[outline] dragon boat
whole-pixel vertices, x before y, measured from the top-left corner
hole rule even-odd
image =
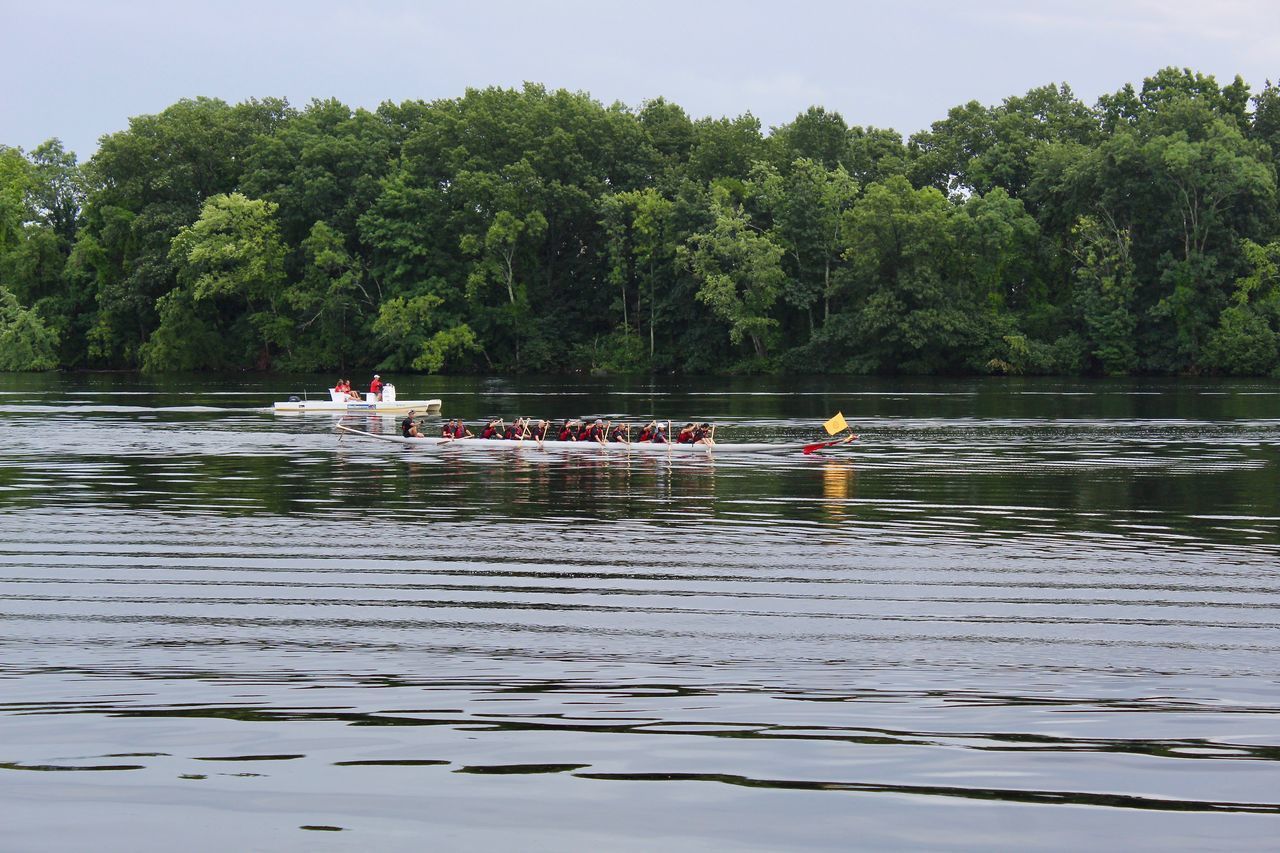
[[[713,445],[695,444],[635,442],[627,443],[546,440],[539,442],[533,439],[516,440],[471,438],[453,439],[433,436],[411,437],[373,433],[340,424],[336,427],[341,438],[344,434],[426,450],[448,450],[488,452],[538,451],[556,453],[572,453],[670,455],[741,453],[799,453],[807,454],[826,449],[833,449],[846,446],[858,437],[853,435],[836,440],[813,443],[741,443],[719,442]]]

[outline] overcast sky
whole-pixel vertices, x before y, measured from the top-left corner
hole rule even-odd
[[[973,99],[989,104],[1049,82],[1066,82],[1087,102],[1170,65],[1190,67],[1226,82],[1239,73],[1257,90],[1280,73],[1280,0],[1080,0],[1073,2],[1022,0],[934,0],[857,2],[646,0],[622,4],[602,0],[459,2],[288,0],[218,0],[189,5],[178,0],[0,0],[0,143],[30,148],[55,135],[85,160],[96,149],[98,136],[125,128],[131,116],[157,112],[181,98],[205,95],[235,102],[249,97],[286,96],[296,107],[326,96],[371,109],[384,100],[455,98],[468,87],[517,86],[526,80],[590,93],[601,102],[633,105],[661,95],[697,117],[753,113],[768,127],[786,123],[814,103],[839,112],[851,124],[891,127],[907,135],[927,127],[954,106]]]

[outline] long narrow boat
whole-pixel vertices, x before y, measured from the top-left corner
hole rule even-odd
[[[497,439],[448,439],[430,436],[416,438],[372,433],[341,424],[336,427],[340,432],[360,437],[425,449],[480,451],[515,451],[520,449],[545,452],[596,453],[625,454],[629,452],[649,455],[727,453],[802,453],[847,446],[848,441],[822,442],[818,444],[792,443],[735,443],[719,442],[714,445],[676,444],[672,443],[659,444],[633,442],[629,444],[546,440],[540,444],[532,439],[518,441]]]

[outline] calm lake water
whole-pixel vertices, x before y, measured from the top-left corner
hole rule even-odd
[[[334,436],[335,416],[276,416],[260,407],[323,386],[327,377],[5,376],[0,388],[0,850],[521,850],[1277,848],[1280,810],[1280,383],[1199,381],[629,380],[396,378],[400,398],[443,397],[446,417],[602,415],[714,420],[721,441],[800,441],[821,435],[820,422],[841,409],[862,437],[851,452],[825,458],[754,456],[684,459],[437,452]],[[364,417],[355,424],[391,431],[394,421]]]

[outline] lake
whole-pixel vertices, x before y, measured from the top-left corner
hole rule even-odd
[[[807,441],[840,409],[861,437],[848,453],[680,458],[420,450],[336,435],[336,415],[277,416],[262,408],[295,394],[316,395],[332,377],[266,376],[0,375],[0,790],[5,850],[830,849],[1276,849],[1280,809],[1280,382],[1215,380],[631,379],[394,377],[400,398],[442,397],[444,416],[601,416],[714,421],[720,441]],[[394,420],[364,416],[351,424],[391,432]]]

